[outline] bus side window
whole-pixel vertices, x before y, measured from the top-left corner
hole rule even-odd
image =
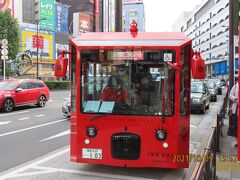
[[[189,81],[191,77],[190,76],[190,57],[191,47],[189,46],[185,47],[182,50],[181,57],[182,55],[182,68],[180,76],[180,109],[180,113],[183,117],[184,116],[188,115],[189,111],[189,106],[187,105],[191,102],[188,102],[188,95],[190,92],[190,88],[188,85],[188,81]]]

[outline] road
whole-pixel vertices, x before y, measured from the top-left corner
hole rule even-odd
[[[24,107],[18,108],[14,111],[10,113],[0,113],[0,160],[0,172],[4,171],[8,169],[29,161],[34,159],[38,157],[60,148],[69,144],[69,120],[63,117],[61,110],[61,105],[69,95],[70,91],[56,91],[50,93],[51,97],[44,108],[38,108],[34,106],[30,107]],[[61,137],[53,137],[57,135]]]
[[[0,142],[1,146],[0,153],[0,177],[17,180],[36,179],[46,180],[51,179],[55,180],[66,179],[151,179],[183,179],[186,175],[188,170],[192,168],[190,163],[190,168],[186,169],[180,169],[176,170],[168,169],[144,168],[144,169],[129,168],[111,167],[99,165],[73,164],[69,160],[69,121],[64,118],[61,113],[61,107],[62,103],[68,96],[69,92],[65,91],[66,92],[51,92],[51,99],[47,104],[45,108],[34,108],[20,109],[8,114],[0,113]],[[210,104],[210,110],[207,110],[205,114],[201,114],[197,113],[191,114],[190,149],[190,153],[198,155],[203,148],[203,144],[208,133],[211,128],[212,122],[215,119],[223,101],[223,95],[218,97],[218,102]],[[1,171],[6,171],[1,173]]]

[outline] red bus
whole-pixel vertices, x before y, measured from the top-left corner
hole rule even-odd
[[[97,32],[95,33],[87,33],[81,34],[77,37],[70,40],[70,53],[71,95],[70,142],[70,147],[71,161],[81,163],[103,164],[112,166],[133,167],[185,168],[189,166],[189,146],[190,116],[189,109],[191,73],[191,68],[193,68],[192,75],[196,78],[204,78],[205,74],[205,67],[202,59],[199,59],[199,53],[194,60],[194,53],[191,46],[191,40],[182,33],[155,33],[139,32],[134,34],[127,32],[119,32],[111,33]],[[55,75],[60,77],[65,75],[68,63],[63,51],[55,63]]]

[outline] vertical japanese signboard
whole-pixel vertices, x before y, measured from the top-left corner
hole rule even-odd
[[[88,14],[83,13],[79,13],[79,31],[82,32],[89,32],[90,30],[90,15]]]
[[[109,18],[110,22],[109,27],[110,32],[116,32],[116,0],[110,0],[109,9]]]
[[[99,14],[100,12],[100,0],[95,0],[95,14]]]
[[[109,15],[110,17],[109,12],[109,4],[108,0],[104,0],[103,5],[103,28],[104,32],[109,32]]]
[[[55,21],[54,16],[55,18],[54,13],[54,0],[40,0],[40,27],[41,29],[45,29],[53,31],[55,31]],[[46,20],[41,20],[41,19],[45,19]]]
[[[69,7],[67,5],[61,4],[55,4],[55,30],[59,32],[68,33],[68,13]]]

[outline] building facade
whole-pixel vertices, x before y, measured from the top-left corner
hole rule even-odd
[[[199,8],[195,10],[192,14],[185,22],[181,27],[181,31],[183,32],[193,40],[192,43],[193,49],[201,52],[201,54],[207,66],[207,73],[208,77],[227,78],[229,71],[228,41],[229,37],[229,0],[205,0]],[[237,60],[237,56],[236,55],[234,59],[235,63],[235,69],[238,65]]]
[[[138,31],[141,32],[145,32],[145,20],[144,5],[142,0],[123,0],[122,3],[122,31],[124,32],[128,32],[130,28],[130,25],[133,19],[134,20],[138,23]]]

